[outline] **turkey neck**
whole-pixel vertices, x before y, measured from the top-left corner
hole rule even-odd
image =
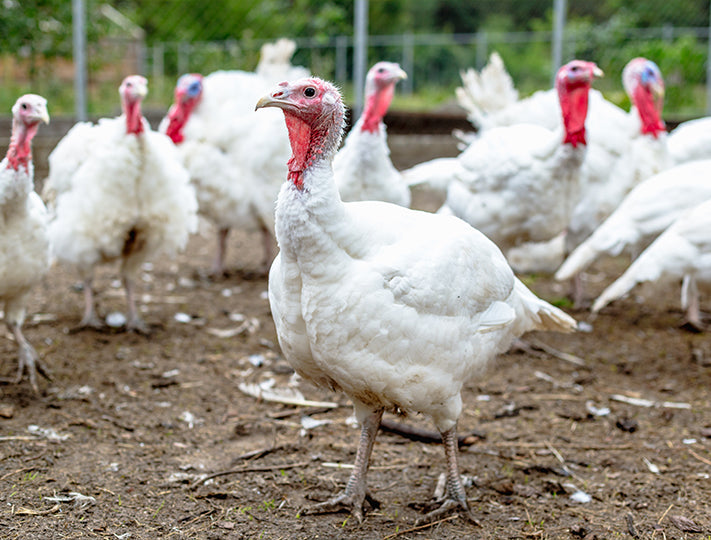
[[[32,159],[31,150],[31,141],[37,132],[39,125],[38,123],[27,125],[13,118],[13,126],[10,144],[7,153],[8,167],[18,171],[20,166],[24,167],[25,171],[29,173],[29,165]]]
[[[168,114],[169,122],[168,126],[166,129],[166,134],[176,145],[184,142],[184,137],[183,130],[193,111],[197,104],[197,100],[192,100],[192,99],[185,102],[178,102],[171,107]]]
[[[366,132],[375,133],[379,130],[380,124],[384,117],[392,101],[394,95],[395,83],[391,83],[382,88],[376,90],[369,94],[366,101],[364,111],[361,118],[362,122],[361,131]]]
[[[585,121],[587,116],[588,106],[589,84],[580,84],[573,88],[559,91],[559,97],[565,133],[564,144],[571,144],[576,148],[579,144],[586,145]]]
[[[126,101],[123,106],[126,119],[127,134],[133,134],[137,135],[141,134],[144,130],[141,113],[141,104],[140,100]]]
[[[282,187],[277,201],[276,214],[276,233],[280,248],[286,257],[297,260],[301,267],[318,268],[319,262],[333,253],[336,231],[344,222],[345,208],[340,198],[333,175],[332,160],[340,142],[343,123],[343,110],[339,109],[329,116],[305,120],[285,110],[286,123],[293,154],[289,160],[287,181]]]
[[[661,118],[661,105],[655,100],[650,91],[641,84],[637,84],[632,93],[632,99],[634,104],[638,111],[641,122],[641,134],[651,134],[655,139],[658,138],[659,133],[665,131],[665,125]]]

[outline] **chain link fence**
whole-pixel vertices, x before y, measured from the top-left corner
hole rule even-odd
[[[209,3],[202,0],[160,0],[151,3],[86,1],[89,112],[91,116],[117,113],[117,86],[128,73],[143,73],[149,78],[151,91],[146,106],[165,111],[171,100],[173,85],[180,74],[187,72],[207,73],[220,69],[255,69],[261,45],[277,37],[288,10],[301,3],[247,0]],[[385,59],[400,62],[409,75],[399,94],[405,107],[415,102],[435,108],[454,103],[454,88],[460,84],[459,71],[468,67],[482,67],[491,52],[499,51],[522,96],[552,84],[552,1],[483,0],[460,14],[455,10],[467,3],[443,1],[441,9],[427,12],[442,19],[442,33],[418,32],[418,9],[428,2],[409,2],[411,10],[401,13],[402,27],[413,30],[396,34],[378,25],[378,15],[389,2],[371,2],[367,63]],[[620,80],[621,69],[630,58],[642,55],[658,62],[667,82],[666,116],[684,118],[708,114],[709,2],[686,0],[671,2],[649,0],[646,7],[660,15],[646,20],[629,16],[623,8],[600,23],[594,23],[598,2],[570,2],[563,40],[563,61],[576,57],[595,61],[609,75],[595,86],[621,106],[628,106]],[[7,111],[20,91],[33,91],[47,96],[54,111],[73,112],[73,67],[64,42],[67,30],[71,31],[71,10],[62,9],[38,14],[39,43],[20,43],[0,55],[0,106]],[[298,47],[292,62],[308,67],[315,75],[334,80],[352,96],[353,39],[349,29],[353,12],[334,1],[333,13],[319,7],[318,18],[304,12],[305,23],[294,22],[292,36]],[[230,23],[237,21],[248,27],[230,37]],[[5,9],[21,6],[19,0],[4,0]],[[538,17],[532,22],[523,18],[533,13]],[[478,32],[465,31],[476,24]]]

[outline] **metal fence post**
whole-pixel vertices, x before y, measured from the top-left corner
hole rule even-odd
[[[354,55],[354,102],[353,113],[351,117],[352,122],[359,117],[363,107],[365,75],[366,71],[367,54],[368,22],[368,0],[356,0],[355,9],[355,17],[354,26],[355,32]]]
[[[84,0],[72,0],[73,53],[74,65],[75,116],[78,121],[85,121],[87,118],[87,72],[86,49],[86,33]]]
[[[555,85],[555,77],[558,69],[562,64],[562,54],[563,34],[566,18],[566,0],[554,0],[554,23],[553,32],[552,55],[552,80]]]
[[[479,30],[476,35],[476,68],[480,71],[485,65],[487,60],[488,38],[486,30]]]

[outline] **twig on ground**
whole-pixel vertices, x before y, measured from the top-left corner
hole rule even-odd
[[[639,538],[639,534],[636,529],[633,516],[631,513],[627,513],[625,520],[626,518],[627,529],[630,535],[635,538]]]
[[[13,509],[13,515],[46,515],[58,512],[61,510],[59,504],[57,504],[49,509],[43,510],[36,510],[29,508],[21,507],[16,510]]]
[[[707,465],[711,466],[711,460],[707,459],[700,455],[690,448],[688,448],[688,452],[695,458],[703,463],[707,464]]]
[[[458,518],[459,516],[458,514],[455,514],[439,520],[428,523],[415,527],[407,529],[393,533],[382,538],[382,540],[388,540],[406,534],[429,528],[438,524]]]
[[[691,404],[683,402],[673,402],[665,401],[661,402],[639,398],[630,397],[619,394],[612,394],[610,397],[611,400],[625,403],[636,406],[645,407],[656,407],[678,409],[691,409]]]
[[[247,467],[217,472],[200,479],[189,486],[189,489],[194,489],[207,481],[218,477],[223,476],[242,473],[261,472],[294,468],[308,465],[312,461],[304,461],[295,463],[279,465],[258,467]]]
[[[397,434],[411,440],[428,443],[441,443],[441,436],[438,432],[397,422],[387,418],[381,419],[380,429],[385,432]],[[458,435],[458,441],[459,447],[469,446],[486,437],[482,434],[476,431],[472,431],[467,433]]]
[[[578,356],[560,351],[538,340],[528,336],[527,340],[532,348],[538,349],[553,357],[582,367],[586,366],[584,360]]]
[[[661,524],[661,523],[666,516],[669,511],[673,508],[674,504],[673,503],[669,505],[669,506],[659,519],[658,518],[657,524]]]
[[[26,467],[15,470],[7,473],[1,477],[0,478],[0,482],[8,477],[18,473],[34,470],[38,467]]]

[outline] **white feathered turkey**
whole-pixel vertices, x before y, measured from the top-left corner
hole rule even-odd
[[[134,75],[125,78],[119,89],[124,114],[117,118],[100,120],[96,125],[81,123],[72,128],[49,156],[50,171],[45,188],[46,195],[51,201],[52,220],[49,226],[49,234],[53,255],[60,261],[76,268],[84,282],[85,306],[80,326],[104,326],[95,310],[92,287],[93,271],[98,264],[120,261],[120,272],[126,291],[128,310],[126,329],[144,332],[148,329],[136,310],[135,278],[142,263],[161,253],[173,254],[185,247],[190,233],[195,232],[197,225],[197,203],[187,170],[183,166],[175,147],[169,138],[152,130],[141,114],[141,102],[147,93],[147,80],[143,77]]]
[[[338,90],[329,83],[313,77],[281,85],[258,101],[257,107],[278,107],[284,112],[293,153],[289,160],[287,180],[279,193],[276,210],[276,233],[280,249],[269,274],[269,299],[282,353],[299,374],[322,386],[342,390],[352,399],[362,430],[353,473],[343,493],[307,511],[326,512],[346,507],[361,521],[366,494],[366,474],[373,444],[383,411],[421,412],[431,418],[443,437],[447,466],[447,493],[442,507],[424,518],[431,519],[455,506],[470,514],[457,463],[456,424],[463,407],[461,389],[467,380],[480,374],[483,367],[523,332],[534,329],[571,331],[576,323],[566,314],[536,297],[515,277],[498,248],[483,235],[455,216],[430,214],[376,201],[343,203],[338,194],[331,163],[341,139],[345,110]]]
[[[698,283],[711,283],[711,199],[696,206],[679,217],[649,246],[639,255],[624,273],[603,292],[593,304],[592,311],[597,312],[613,301],[626,295],[638,284],[645,282],[651,282],[655,284],[683,281],[681,296],[681,305],[686,311],[686,326],[691,329],[700,331],[703,327],[699,306]]]
[[[552,131],[533,124],[522,124],[485,130],[458,159],[459,170],[455,171],[448,188],[446,200],[441,212],[448,211],[468,222],[496,243],[504,251],[520,243],[547,241],[562,232],[568,224],[580,191],[580,172],[586,152],[586,130],[585,123],[588,110],[588,92],[593,78],[602,73],[594,63],[575,60],[560,68],[556,78],[556,86],[559,96],[563,127]]]
[[[46,208],[34,189],[34,169],[31,151],[31,144],[41,122],[49,123],[46,100],[39,95],[27,94],[18,99],[12,108],[12,134],[6,156],[0,163],[0,303],[4,305],[5,324],[14,337],[18,347],[18,370],[13,382],[20,382],[26,370],[34,392],[38,392],[36,372],[45,373],[37,353],[24,336],[22,329],[26,314],[26,305],[31,289],[41,281],[49,267],[49,243],[46,230],[47,222]]]
[[[670,168],[637,185],[625,198],[615,211],[594,231],[592,235],[575,249],[556,272],[556,279],[565,280],[584,270],[602,255],[617,256],[625,249],[638,252],[675,221],[681,214],[703,201],[711,198],[711,160],[697,160]]]
[[[196,190],[200,213],[217,227],[217,251],[211,271],[212,275],[223,275],[229,231],[233,229],[261,232],[264,253],[262,267],[267,270],[275,253],[273,234],[273,204],[286,171],[285,162],[289,154],[289,143],[283,121],[275,110],[256,119],[253,104],[275,83],[309,75],[305,68],[291,65],[290,60],[295,48],[294,41],[283,39],[262,47],[260,61],[255,72],[239,71],[217,71],[203,78],[197,74],[188,74],[179,79],[175,92],[175,102],[159,129],[169,135],[178,146]]]
[[[333,164],[336,181],[342,200],[349,201],[379,200],[409,207],[411,199],[410,190],[403,180],[399,171],[393,166],[387,141],[386,129],[383,118],[392,100],[396,83],[408,76],[397,63],[381,61],[375,64],[368,72],[365,85],[365,106],[361,116],[347,136],[343,146],[335,156]]]

